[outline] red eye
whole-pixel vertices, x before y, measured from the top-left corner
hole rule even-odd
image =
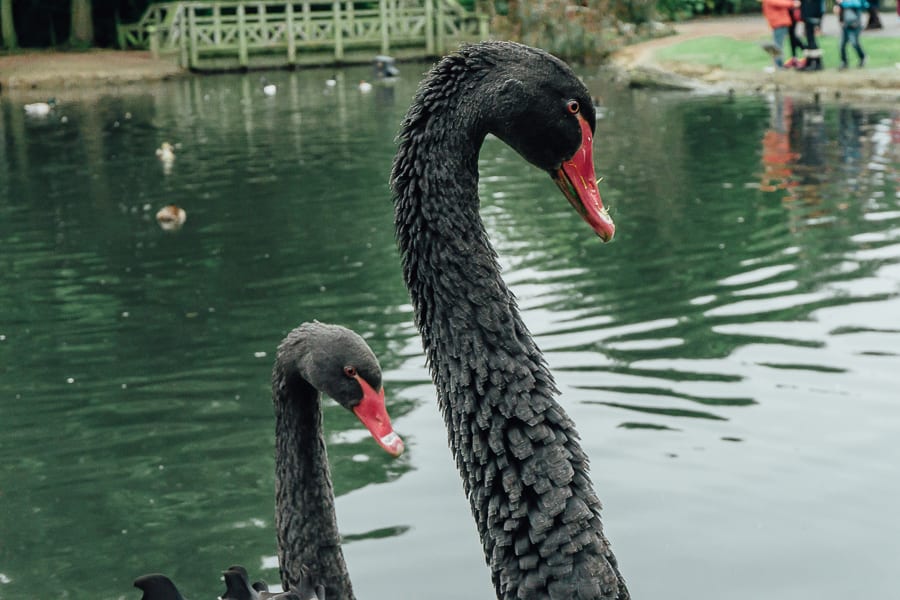
[[[351,378],[356,378],[357,376],[357,370],[352,366],[345,366],[343,370],[344,374],[348,377]]]
[[[572,114],[579,114],[580,106],[577,100],[571,100],[567,102],[567,110]]]

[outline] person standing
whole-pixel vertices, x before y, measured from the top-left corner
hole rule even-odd
[[[866,57],[859,40],[862,27],[862,14],[868,7],[868,0],[837,0],[834,9],[841,21],[842,29],[840,52],[841,61],[840,70],[848,68],[847,49],[848,43],[853,46],[859,59],[859,67],[864,67]]]
[[[800,1],[796,0],[794,8],[789,11],[791,22],[788,29],[789,40],[791,48],[791,58],[785,62],[785,67],[797,68],[802,67],[805,63],[805,58],[802,62],[798,57],[798,54],[802,55],[806,48],[800,40],[797,34],[796,27],[798,23],[802,22],[800,11]]]
[[[868,13],[868,21],[865,28],[867,30],[877,30],[883,28],[879,15],[880,4],[880,0],[873,0],[869,2]]]
[[[800,0],[762,0],[762,8],[763,14],[773,32],[773,46],[765,48],[771,52],[776,68],[779,69],[783,68],[783,49],[784,40],[789,32],[789,28],[793,26],[790,12],[795,6],[799,6]]]
[[[806,40],[806,63],[801,71],[817,71],[823,69],[822,56],[822,51],[819,47],[816,40],[816,30],[820,27],[822,18],[824,14],[824,0],[801,0],[801,17],[804,23],[804,29]]]

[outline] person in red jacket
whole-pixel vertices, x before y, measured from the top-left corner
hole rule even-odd
[[[764,45],[764,49],[772,55],[776,68],[783,69],[783,55],[782,51],[784,40],[788,33],[789,29],[793,25],[790,12],[793,9],[800,6],[800,0],[762,0],[762,12],[773,32],[773,43]]]

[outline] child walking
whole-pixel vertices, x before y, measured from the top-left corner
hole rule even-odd
[[[862,28],[862,14],[868,7],[868,2],[864,0],[836,0],[834,9],[841,19],[842,29],[840,52],[841,63],[840,70],[848,69],[847,47],[848,43],[854,48],[859,59],[858,67],[864,67],[866,56],[860,43],[860,35]]]
[[[773,45],[766,44],[765,49],[772,54],[776,69],[783,69],[783,46],[784,40],[793,24],[791,16],[791,10],[800,5],[799,0],[762,0],[762,12],[773,32]]]

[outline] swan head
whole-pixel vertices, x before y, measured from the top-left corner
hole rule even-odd
[[[510,42],[489,42],[469,47],[469,52],[477,52],[479,59],[490,64],[484,79],[484,98],[490,99],[482,109],[487,125],[487,132],[492,133],[509,145],[531,164],[549,173],[566,198],[603,241],[611,241],[615,232],[615,226],[601,200],[593,162],[593,137],[596,125],[596,113],[590,92],[568,65],[543,51]]]
[[[382,448],[393,456],[398,456],[404,452],[404,443],[394,430],[386,410],[381,368],[375,355],[361,336],[345,327],[315,322],[305,323],[289,335],[278,351],[278,360],[283,363],[288,360],[310,385],[327,395],[356,416]]]
[[[176,586],[169,578],[161,574],[155,573],[139,577],[133,582],[133,586],[143,591],[142,600],[184,600]]]

